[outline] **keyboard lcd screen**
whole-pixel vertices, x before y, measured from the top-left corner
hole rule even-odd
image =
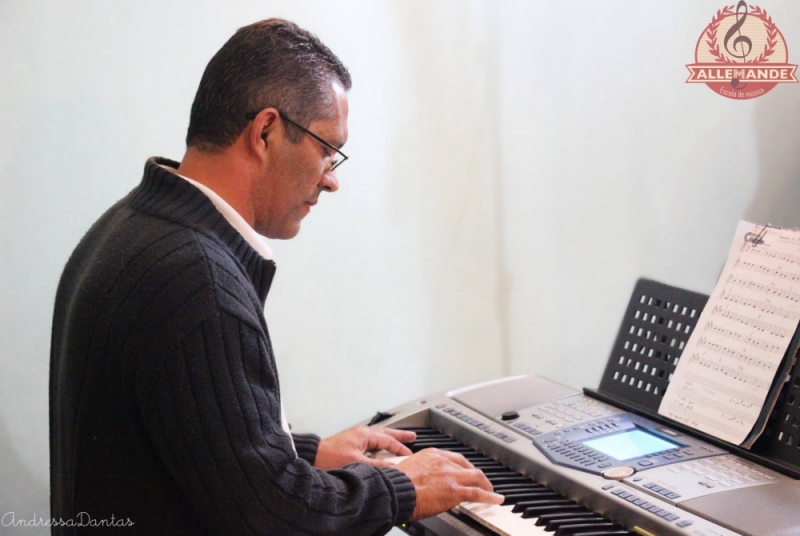
[[[677,445],[637,428],[627,432],[582,442],[584,445],[618,460],[627,460],[678,447]]]

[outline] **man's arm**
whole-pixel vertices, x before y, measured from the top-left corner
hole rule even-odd
[[[295,457],[289,437],[281,428],[276,376],[261,329],[224,310],[219,310],[187,334],[166,358],[152,385],[142,387],[140,402],[146,429],[161,458],[205,525],[214,533],[259,534],[380,534],[409,519],[416,503],[414,486],[406,475],[395,469],[355,464],[328,473],[313,467],[304,459]]]

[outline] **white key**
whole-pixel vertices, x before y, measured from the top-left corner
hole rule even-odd
[[[517,536],[540,535],[552,536],[552,534],[545,531],[545,527],[535,526],[535,518],[524,519],[521,513],[512,513],[513,506],[490,505],[483,503],[463,503],[456,508],[457,512],[467,515],[483,525],[493,530],[502,536]]]

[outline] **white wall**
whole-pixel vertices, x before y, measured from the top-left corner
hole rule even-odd
[[[416,1],[187,2],[2,0],[0,8],[0,512],[47,515],[48,487],[47,396],[50,314],[59,272],[80,236],[109,205],[137,184],[145,158],[157,154],[180,159],[191,100],[206,62],[237,27],[268,16],[284,16],[317,33],[343,60],[353,73],[348,161],[340,170],[341,191],[323,197],[296,240],[272,243],[279,267],[267,309],[290,419],[296,429],[332,433],[375,412],[429,392],[512,373],[537,372],[575,387],[596,386],[635,278],[643,275],[703,292],[710,292],[739,217],[796,226],[800,183],[800,86],[782,86],[754,101],[734,103],[701,86],[683,84],[698,36],[720,4],[712,0],[675,2]],[[787,0],[762,1],[788,41],[791,60],[800,50],[800,4]]]

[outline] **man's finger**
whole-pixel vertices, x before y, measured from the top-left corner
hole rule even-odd
[[[380,432],[374,431],[368,438],[367,450],[386,450],[397,456],[407,456],[413,453],[406,446],[392,436]]]
[[[413,443],[416,439],[416,433],[412,431],[406,430],[401,430],[389,428],[384,428],[380,430],[386,434],[390,436],[403,443]]]
[[[468,470],[462,470],[459,474],[459,483],[466,486],[476,487],[484,490],[488,492],[492,492],[493,488],[492,484],[481,470],[475,468]]]
[[[444,457],[450,461],[464,468],[469,469],[473,469],[474,467],[463,455],[449,451],[439,450],[438,452]]]
[[[471,502],[491,504],[502,504],[505,499],[502,495],[475,487],[462,487],[458,491],[464,502]]]
[[[378,459],[372,458],[365,456],[360,456],[354,461],[375,467],[383,468],[392,467],[396,467],[397,463],[396,461],[390,461],[383,459]]]

